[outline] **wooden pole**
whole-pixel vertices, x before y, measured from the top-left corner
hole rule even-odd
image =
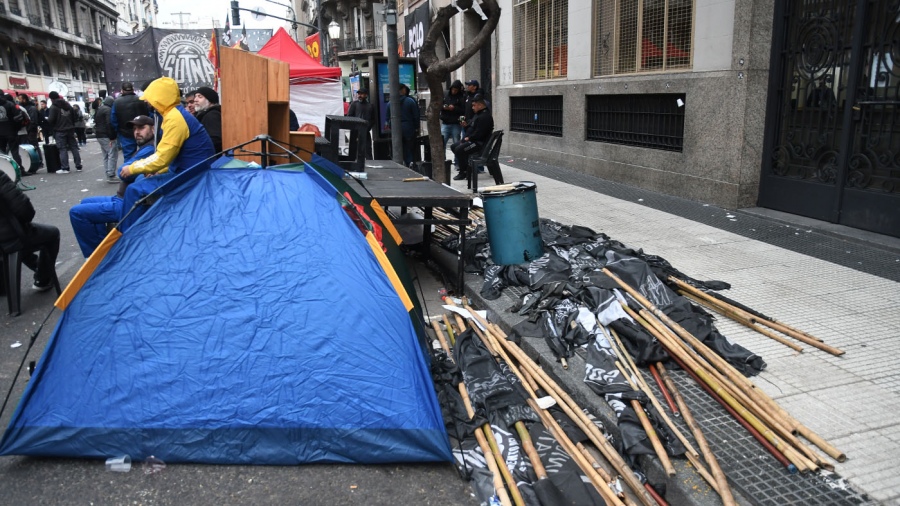
[[[667,402],[674,417],[675,416],[680,416],[679,410],[670,393],[667,389],[657,370],[654,366],[654,364],[649,364],[648,368],[657,385]]]
[[[703,299],[683,290],[679,290],[679,294],[684,296],[698,304],[702,305],[730,318],[739,323],[798,352],[803,352],[803,348],[795,343],[756,325],[750,320],[737,313],[711,303],[707,300]]]
[[[596,426],[584,413],[574,400],[547,375],[537,364],[514,343],[507,340],[505,334],[497,326],[488,326],[496,335],[495,342],[499,343],[498,347],[503,349],[514,357],[521,367],[530,374],[546,392],[554,398],[560,407],[588,436],[593,443],[616,470],[638,498],[646,506],[653,506],[654,502],[635,475],[622,458]],[[477,313],[472,313],[474,317],[486,324]]]
[[[453,360],[451,351],[442,331],[441,332],[440,326],[437,321],[431,319],[431,324],[440,343],[442,348],[449,357]]]
[[[653,426],[639,401],[631,398],[630,403],[651,443],[652,446],[668,476],[674,476],[676,472]],[[627,381],[633,390],[639,390],[624,369],[619,361],[616,361],[616,365],[620,372]]]
[[[781,332],[809,345],[827,352],[836,356],[844,355],[844,351],[823,343],[821,339],[816,338],[810,335],[792,328],[780,323],[771,321],[764,318],[760,318],[754,315],[714,297],[674,277],[668,278],[682,290],[689,293],[709,303],[707,305],[717,306],[730,313],[738,315],[751,322],[760,324]]]
[[[496,493],[499,499],[504,506],[512,506],[510,498],[504,485],[500,470],[491,447],[487,441],[484,434],[478,430],[474,430],[476,439],[483,452],[486,463],[493,476],[493,485]],[[473,419],[475,414],[465,386],[462,382],[457,386],[462,397],[469,419]]]
[[[659,374],[668,389],[672,394],[682,413],[683,418],[694,436],[718,486],[717,489],[722,499],[723,503],[727,506],[735,504],[734,498],[731,492],[725,475],[721,468],[704,435],[678,390],[662,363],[655,364],[659,370]]]

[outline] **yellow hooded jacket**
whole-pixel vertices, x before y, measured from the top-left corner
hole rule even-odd
[[[145,101],[162,116],[162,136],[152,156],[132,163],[130,167],[131,174],[158,174],[166,172],[171,168],[175,173],[192,166],[178,162],[197,161],[214,154],[212,143],[204,129],[189,112],[177,107],[180,103],[180,95],[177,83],[173,78],[163,77],[155,80],[148,86],[141,98]],[[189,154],[182,152],[183,150],[193,151]]]

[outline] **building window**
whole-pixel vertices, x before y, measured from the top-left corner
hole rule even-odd
[[[6,53],[6,57],[7,63],[6,65],[8,70],[12,72],[20,72],[20,69],[18,59],[16,55],[13,51],[11,47],[7,47]]]
[[[52,72],[50,67],[46,56],[38,56],[41,66],[42,74],[45,76],[51,76]]]
[[[510,130],[514,131],[561,137],[563,132],[563,96],[530,96],[528,97],[510,97]]]
[[[568,10],[568,0],[516,0],[514,7],[514,49],[515,55],[514,80],[518,82],[559,78],[567,76]]]
[[[59,24],[59,28],[64,31],[68,31],[68,26],[66,20],[65,10],[63,0],[57,0],[57,9]]]
[[[693,0],[594,0],[595,29],[594,60],[594,75],[600,76],[692,68]]]
[[[45,25],[50,28],[54,27],[52,14],[49,0],[41,0],[41,4],[43,16],[43,20]]]
[[[685,94],[634,94],[632,95],[604,95],[586,96],[586,140],[629,145],[669,151],[683,152]]]
[[[23,62],[25,73],[30,74],[40,74],[35,61],[31,54],[27,50],[23,52]]]

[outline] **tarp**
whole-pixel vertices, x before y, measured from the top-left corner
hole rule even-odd
[[[325,67],[307,54],[287,33],[282,27],[274,35],[257,54],[289,63],[290,67],[290,107],[297,116],[300,125],[309,123],[317,126],[321,132],[325,132],[325,117],[329,115],[344,115],[340,67]]]
[[[99,458],[127,454],[137,461],[153,455],[166,461],[241,464],[291,464],[317,462],[373,463],[450,460],[449,444],[427,367],[406,308],[368,243],[315,170],[216,169],[184,172],[161,188],[163,196],[114,244],[62,314],[0,444],[0,454]]]

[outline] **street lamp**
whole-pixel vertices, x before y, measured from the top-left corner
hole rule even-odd
[[[328,26],[327,31],[330,38],[332,42],[332,56],[335,67],[339,65],[338,61],[337,48],[337,41],[340,37],[341,27],[337,22],[333,20]]]

